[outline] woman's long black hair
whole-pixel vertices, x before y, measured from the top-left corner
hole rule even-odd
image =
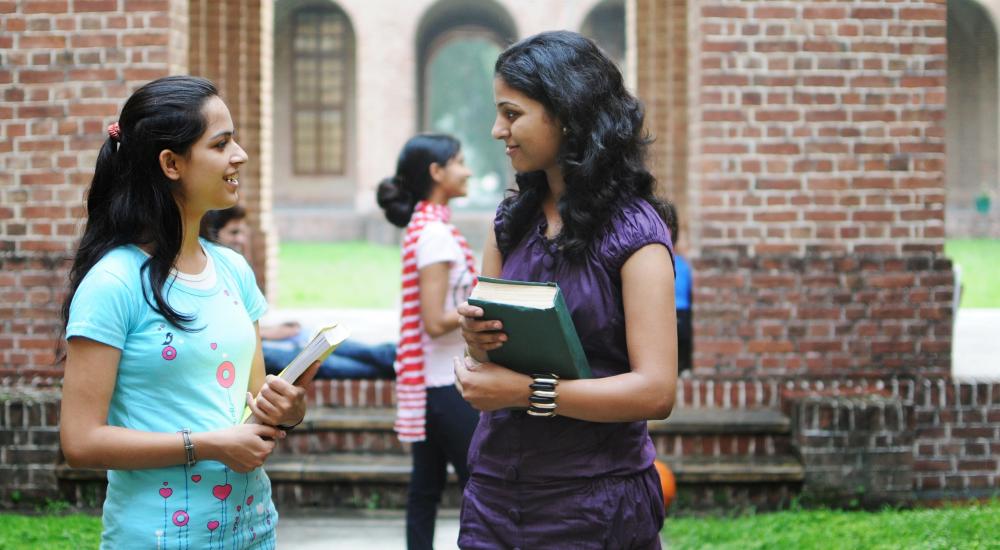
[[[419,134],[409,139],[401,150],[397,163],[395,175],[384,179],[378,186],[376,196],[377,203],[383,210],[388,221],[399,227],[406,227],[410,220],[416,204],[430,195],[434,182],[430,174],[430,166],[435,163],[443,167],[458,154],[461,146],[457,138],[444,134]]]
[[[164,288],[180,250],[183,234],[182,215],[173,195],[178,184],[165,176],[159,162],[159,153],[165,149],[184,156],[206,130],[208,124],[201,110],[208,99],[218,95],[216,87],[206,79],[189,76],[170,76],[153,81],[138,89],[126,102],[119,117],[119,134],[117,138],[109,136],[100,149],[87,199],[87,223],[69,274],[69,289],[62,308],[64,330],[68,321],[70,304],[82,280],[94,265],[110,250],[126,244],[150,245],[151,257],[144,262],[140,270],[145,299],[150,306],[178,328],[190,331],[186,326],[195,315],[179,313],[165,301]]]
[[[640,101],[626,89],[619,69],[591,40],[570,31],[553,31],[534,35],[514,44],[501,53],[495,64],[495,75],[508,85],[543,105],[549,114],[557,119],[565,129],[558,157],[567,187],[557,205],[564,226],[555,242],[570,261],[581,261],[596,238],[602,234],[613,214],[632,198],[643,198],[655,208],[672,232],[676,231],[676,220],[670,208],[654,196],[655,179],[645,166],[645,152],[650,141],[643,129],[644,110]],[[501,232],[497,237],[499,250],[505,255],[519,243],[537,216],[549,188],[543,171],[516,174],[517,192],[503,200],[500,210]]]

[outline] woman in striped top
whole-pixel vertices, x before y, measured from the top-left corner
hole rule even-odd
[[[395,427],[401,441],[412,442],[413,467],[407,502],[407,541],[409,549],[432,548],[437,507],[447,479],[447,463],[452,463],[463,488],[468,477],[467,451],[479,414],[462,399],[454,386],[453,357],[463,355],[465,343],[460,334],[457,307],[467,299],[476,278],[473,256],[464,237],[450,223],[449,200],[467,194],[466,180],[470,175],[457,140],[447,135],[423,134],[411,138],[400,152],[395,175],[384,180],[378,187],[377,200],[390,223],[406,229],[403,246],[401,332],[395,365],[397,380],[397,418]]]

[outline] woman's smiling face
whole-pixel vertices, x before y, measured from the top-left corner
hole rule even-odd
[[[548,170],[558,165],[558,154],[562,139],[561,123],[548,113],[542,104],[510,86],[499,76],[493,80],[497,115],[492,131],[493,137],[504,142],[513,167],[519,173]]]
[[[247,154],[234,140],[234,127],[231,115],[225,103],[218,97],[212,97],[205,102],[202,112],[206,122],[206,130],[191,147],[186,155],[180,158],[180,191],[179,202],[187,209],[203,211],[227,208],[236,204],[238,199],[239,177],[239,169],[247,160]]]

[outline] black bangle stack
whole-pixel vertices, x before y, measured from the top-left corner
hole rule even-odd
[[[552,417],[556,415],[556,411],[557,405],[555,400],[558,396],[556,390],[558,383],[558,376],[551,374],[532,374],[533,383],[529,386],[532,392],[529,398],[530,405],[527,412],[529,415],[543,417]]]

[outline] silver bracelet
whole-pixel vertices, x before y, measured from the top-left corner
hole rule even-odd
[[[190,428],[184,428],[177,433],[182,433],[183,442],[186,455],[186,466],[191,467],[197,463],[194,452],[194,446],[190,436],[191,432]]]

